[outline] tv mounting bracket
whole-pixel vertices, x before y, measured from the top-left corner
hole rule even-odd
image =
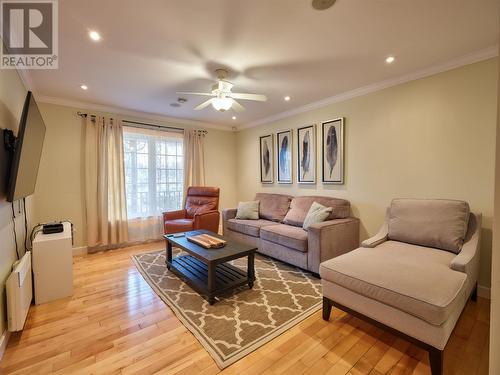
[[[13,131],[8,129],[3,129],[3,137],[4,147],[7,151],[11,153],[15,151],[16,145],[16,138],[14,135]]]

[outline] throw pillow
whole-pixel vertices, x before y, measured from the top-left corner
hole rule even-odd
[[[304,220],[303,225],[303,229],[308,231],[309,226],[313,224],[323,222],[330,215],[332,211],[332,207],[326,207],[316,202],[313,202]]]
[[[239,202],[238,204],[237,213],[235,218],[237,219],[241,219],[258,220],[259,218],[259,201],[250,201],[246,202]]]

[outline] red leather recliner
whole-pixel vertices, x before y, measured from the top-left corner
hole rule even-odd
[[[210,187],[192,186],[187,189],[185,209],[176,211],[172,211],[163,213],[164,227],[165,234],[175,233],[201,229],[205,229],[217,233],[219,228],[220,214],[218,210],[219,202],[219,195],[220,189],[216,187]]]

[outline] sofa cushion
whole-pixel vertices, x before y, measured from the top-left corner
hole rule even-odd
[[[308,241],[307,232],[301,228],[296,227],[283,224],[278,224],[276,225],[263,227],[260,232],[260,238],[265,240],[285,246],[302,252],[307,252],[308,246]]]
[[[330,220],[340,218],[347,218],[350,214],[350,204],[347,200],[321,196],[304,196],[293,198],[290,204],[290,208],[283,221],[285,224],[302,227],[306,216],[313,202],[316,202],[324,206],[333,208],[332,212],[326,220]]]
[[[388,233],[389,239],[423,246],[432,247],[449,251],[459,253],[462,247],[467,230],[470,211],[467,202],[452,200],[430,200],[408,199],[395,199],[391,203],[388,227]]]
[[[259,208],[259,217],[262,219],[269,220],[277,222],[282,222],[290,207],[290,203],[292,199],[292,196],[280,194],[257,193],[254,199],[260,201]]]
[[[395,241],[387,241],[372,249],[360,248],[320,264],[320,274],[322,278],[364,296],[378,301],[420,318],[431,324],[440,325],[447,320],[450,315],[465,297],[466,279],[467,275],[450,269],[449,265],[454,257],[452,253]]]
[[[255,237],[259,237],[260,233],[260,228],[270,225],[278,225],[274,222],[260,219],[255,220],[232,219],[228,220],[226,225],[228,229],[240,233]]]

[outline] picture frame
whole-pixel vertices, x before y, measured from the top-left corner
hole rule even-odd
[[[260,154],[260,180],[262,184],[270,184],[274,183],[274,138],[273,134],[270,134],[259,137]]]
[[[317,147],[316,125],[312,124],[297,129],[297,183],[302,184],[312,184],[316,183],[317,157]]]
[[[293,180],[292,161],[292,150],[293,146],[292,139],[292,129],[279,132],[276,134],[277,152],[277,182],[280,184],[291,184]]]
[[[339,118],[327,121],[322,123],[322,142],[321,146],[322,150],[322,182],[325,184],[344,184],[344,118]]]

